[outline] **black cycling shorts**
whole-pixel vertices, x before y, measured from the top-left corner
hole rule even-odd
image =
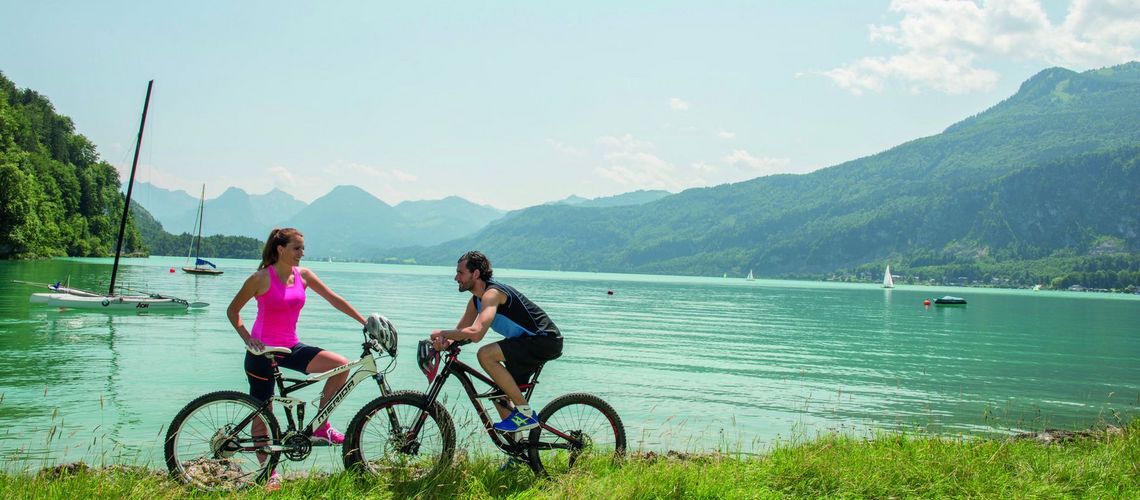
[[[275,383],[273,379],[273,371],[271,361],[266,356],[250,354],[247,350],[245,360],[245,369],[250,386],[250,393],[254,398],[264,402],[273,396]],[[309,363],[324,349],[299,343],[290,348],[292,352],[287,355],[274,353],[274,362],[279,366],[303,373],[308,374],[307,369]]]
[[[508,338],[497,342],[504,356],[505,366],[514,379],[516,384],[528,383],[532,374],[545,362],[558,358],[562,355],[563,341],[562,336],[523,336]]]

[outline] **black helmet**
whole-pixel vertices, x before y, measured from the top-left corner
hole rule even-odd
[[[422,340],[418,342],[417,357],[418,366],[428,379],[429,384],[433,382],[438,371],[440,360],[440,356],[439,352],[435,350],[430,340]]]
[[[391,356],[395,357],[397,352],[397,346],[398,334],[395,326],[385,317],[377,313],[373,313],[367,318],[364,330],[370,338],[378,342],[381,347]]]

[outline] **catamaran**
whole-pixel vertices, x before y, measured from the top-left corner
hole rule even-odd
[[[886,268],[883,280],[883,288],[893,288],[894,286],[893,279],[890,270],[889,263]]]
[[[202,275],[220,275],[224,272],[217,269],[215,264],[200,257],[203,218],[204,210],[204,191],[205,187],[203,183],[199,206],[195,222],[196,230],[196,238],[191,241],[191,247],[187,259],[192,255],[195,260],[194,266],[185,266],[181,269],[186,273]]]
[[[95,292],[73,288],[57,283],[49,286],[51,293],[33,293],[29,300],[32,303],[45,304],[52,307],[114,311],[183,310],[192,307],[206,307],[208,303],[198,302],[191,303],[184,299],[157,294],[129,295],[116,294],[115,286],[131,199],[133,186],[153,84],[152,79],[148,85],[126,196],[117,241],[109,288],[107,294],[100,294]]]

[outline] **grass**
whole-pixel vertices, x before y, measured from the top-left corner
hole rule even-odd
[[[567,498],[765,498],[788,497],[1046,497],[1140,498],[1140,419],[1115,433],[1096,432],[1057,444],[1044,444],[1031,440],[949,439],[926,435],[890,433],[867,439],[831,434],[807,442],[782,444],[765,456],[695,455],[642,453],[617,463],[605,459],[584,464],[572,473],[548,480],[537,480],[526,468],[510,473],[497,471],[502,459],[496,456],[470,459],[430,482],[395,485],[383,479],[362,478],[348,473],[318,474],[287,480],[279,492],[248,491],[225,497],[270,498]],[[138,467],[87,468],[73,465],[29,474],[0,474],[0,498],[66,498],[103,497],[154,499],[220,496],[193,491],[169,479],[161,472]]]

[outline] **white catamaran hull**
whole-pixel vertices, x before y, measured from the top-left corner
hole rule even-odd
[[[156,310],[185,309],[189,307],[189,303],[185,300],[174,298],[158,298],[143,296],[88,297],[65,294],[35,294],[48,296],[46,302],[49,306],[65,308],[82,309],[117,310]]]
[[[54,292],[46,293],[33,293],[29,299],[29,303],[40,304],[47,304],[53,298],[72,296],[87,297],[102,297],[99,294],[80,289],[70,288],[62,286],[52,285],[48,285],[49,290],[50,288]]]

